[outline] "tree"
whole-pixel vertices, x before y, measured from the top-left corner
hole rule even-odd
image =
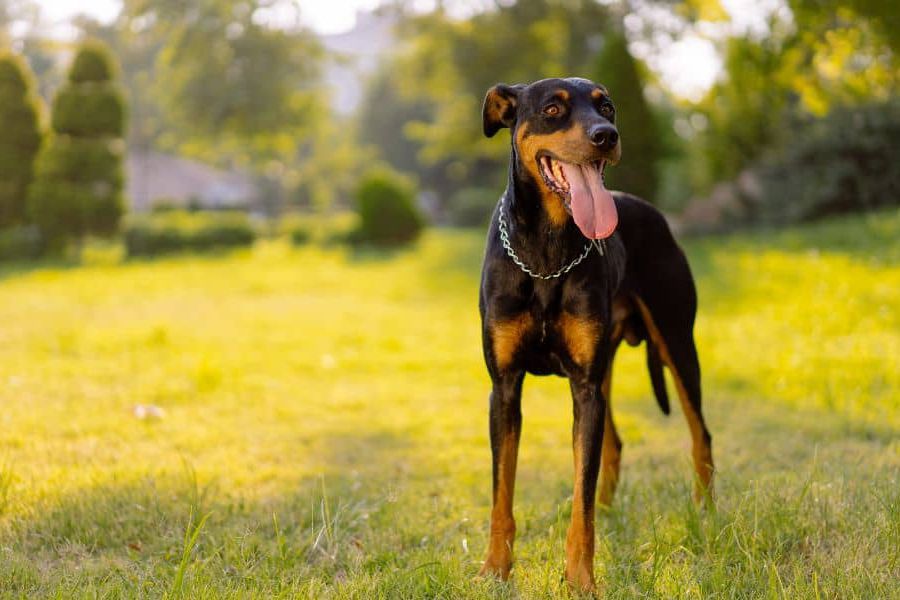
[[[403,135],[411,140],[417,152],[420,173],[429,173],[422,180],[424,186],[432,189],[446,202],[459,189],[476,187],[501,188],[505,179],[504,164],[508,156],[508,145],[499,139],[486,140],[478,126],[484,94],[495,82],[522,83],[546,77],[590,75],[591,66],[609,21],[608,8],[592,0],[519,0],[515,2],[491,3],[489,8],[466,19],[455,19],[440,8],[424,16],[413,11],[402,17],[400,31],[404,38],[403,51],[391,67],[392,87],[402,91],[404,105],[421,107],[421,114],[394,115],[404,121]]]
[[[34,161],[40,147],[42,137],[39,126],[39,101],[33,91],[34,82],[27,64],[19,57],[10,53],[0,53],[0,129],[3,133],[0,137],[0,228],[17,224],[24,220],[26,212],[26,194],[33,177]]]
[[[323,54],[316,38],[306,29],[283,25],[294,3],[279,3],[278,11],[270,0],[199,0],[192,2],[177,0],[125,0],[121,20],[130,29],[162,42],[155,60],[156,96],[172,123],[196,138],[218,143],[225,137],[236,137],[244,141],[266,135],[274,135],[306,122],[312,96],[311,90],[318,80],[318,58]]]
[[[724,43],[725,76],[697,107],[708,125],[691,146],[692,160],[704,166],[694,175],[699,188],[707,189],[717,182],[731,180],[742,170],[795,143],[797,123],[810,118],[823,118],[836,108],[862,105],[891,98],[900,83],[900,56],[892,51],[884,23],[896,20],[858,13],[846,6],[823,12],[810,9],[815,4],[833,4],[830,0],[799,0],[792,2],[795,23],[773,20],[766,38],[730,38]],[[850,4],[869,7],[867,0],[856,0]]]
[[[662,154],[661,133],[656,125],[655,117],[643,93],[643,85],[637,62],[628,50],[627,40],[622,32],[611,29],[604,38],[602,50],[597,59],[592,79],[606,86],[616,106],[616,125],[622,137],[623,157],[620,163],[606,172],[607,181],[610,186],[638,195],[652,202],[656,202],[656,194],[659,183],[658,162]]]
[[[124,151],[125,103],[122,93],[115,81],[116,67],[113,57],[106,46],[94,40],[83,44],[77,53],[68,75],[68,81],[53,99],[52,138],[38,158],[36,178],[29,195],[29,212],[50,245],[58,248],[69,238],[79,239],[88,233],[107,235],[116,232],[124,209],[122,192],[124,181],[122,161]]]

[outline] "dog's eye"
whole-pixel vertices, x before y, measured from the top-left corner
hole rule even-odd
[[[600,114],[605,118],[610,119],[612,118],[615,112],[613,106],[607,103],[602,105],[599,109]]]
[[[559,105],[554,103],[546,105],[543,109],[543,113],[549,116],[556,116],[560,114],[561,110]]]

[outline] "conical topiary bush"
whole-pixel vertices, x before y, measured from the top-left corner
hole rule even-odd
[[[38,160],[36,178],[29,195],[29,212],[51,246],[58,248],[68,239],[78,239],[87,234],[109,235],[117,231],[124,210],[123,191],[124,184],[123,159],[124,152],[125,102],[121,90],[115,81],[116,69],[113,57],[107,47],[99,42],[85,42],[78,51],[68,75],[68,81],[58,92],[53,103],[52,136]]]
[[[0,52],[0,133],[0,209],[0,229],[21,223],[25,219],[27,190],[33,179],[34,162],[40,147],[42,138],[39,121],[40,110],[38,97],[34,94],[34,84],[30,69],[22,58],[9,52]]]

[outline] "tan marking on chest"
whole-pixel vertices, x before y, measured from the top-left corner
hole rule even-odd
[[[600,339],[602,327],[598,321],[575,316],[565,312],[559,317],[558,325],[568,352],[573,361],[580,366],[587,366],[593,361],[597,345]]]
[[[489,326],[494,357],[498,368],[502,370],[508,367],[512,362],[524,336],[533,325],[532,316],[528,313],[522,313],[517,316],[507,320],[495,322]]]

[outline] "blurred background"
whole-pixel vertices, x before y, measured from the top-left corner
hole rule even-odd
[[[251,233],[240,234],[245,215],[307,239],[310,225],[290,215],[333,215],[349,210],[364,213],[362,195],[398,205],[399,230],[370,234],[403,241],[414,238],[421,225],[483,226],[505,182],[508,142],[481,138],[480,104],[487,87],[497,82],[525,82],[551,76],[583,76],[606,84],[618,106],[625,151],[623,163],[610,172],[611,185],[648,198],[687,230],[714,231],[761,223],[782,224],[898,203],[900,196],[900,112],[896,98],[900,33],[897,3],[874,0],[494,0],[346,0],[331,3],[287,0],[98,0],[81,4],[60,0],[0,0],[0,48],[8,48],[0,62],[0,168],[4,177],[0,193],[0,247],[9,257],[58,252],[92,235],[139,237],[160,220],[187,226],[185,215],[140,219],[146,213],[226,211],[216,218],[223,244],[247,242]],[[339,236],[366,236],[347,220]],[[143,238],[128,246],[155,243]]]

